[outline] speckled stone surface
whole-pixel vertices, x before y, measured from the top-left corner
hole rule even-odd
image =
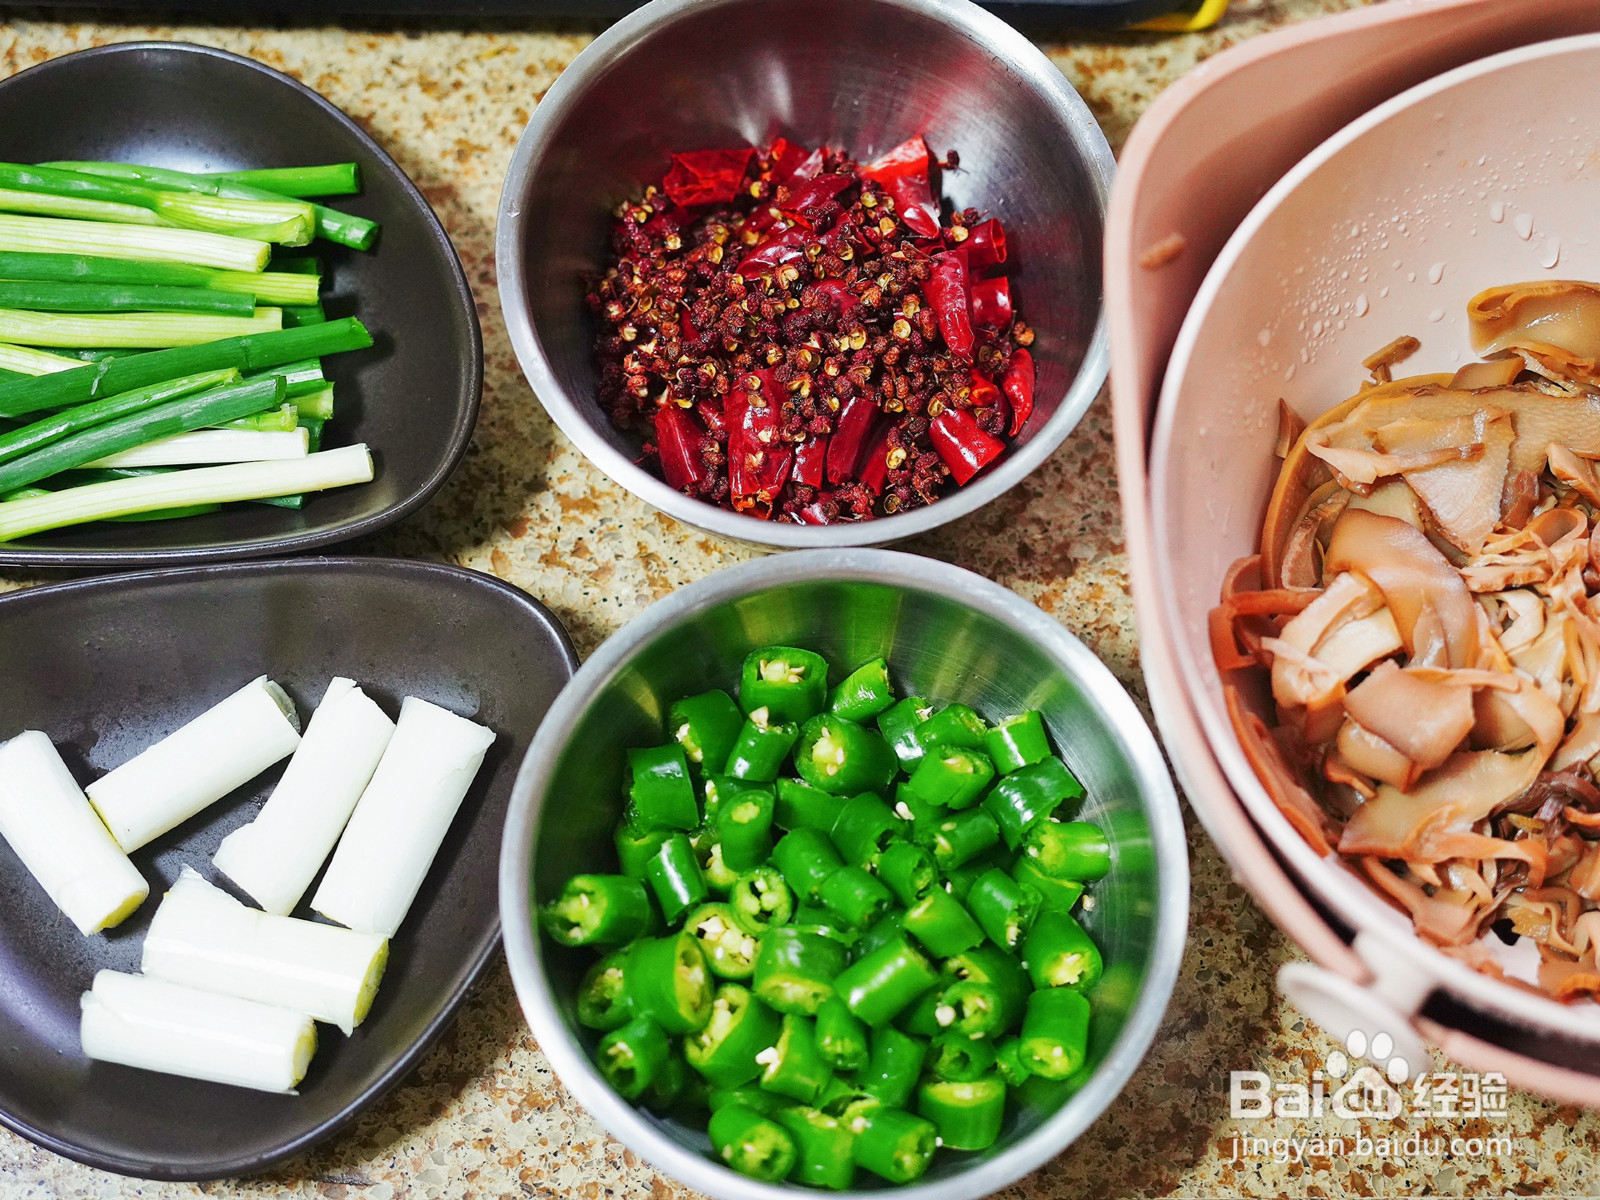
[[[63,24],[17,16],[0,25],[0,76],[91,44],[148,37],[193,40],[248,54],[305,80],[363,123],[418,182],[455,240],[477,295],[488,358],[482,420],[465,464],[434,505],[402,528],[357,549],[460,563],[506,578],[547,602],[586,653],[649,603],[681,585],[748,556],[664,518],[605,479],[556,432],[519,373],[497,310],[492,239],[498,189],[517,137],[541,96],[594,32],[584,26],[447,28],[375,23],[360,29]],[[1306,1083],[1335,1048],[1274,993],[1274,970],[1297,952],[1264,920],[1191,820],[1194,891],[1190,949],[1164,1027],[1150,1056],[1106,1115],[1061,1157],[1003,1194],[1028,1200],[1056,1197],[1592,1194],[1600,1191],[1596,1116],[1514,1093],[1503,1120],[1229,1119],[1227,1091],[1230,1070],[1262,1070],[1275,1079]],[[426,1197],[644,1198],[689,1195],[607,1136],[556,1081],[523,1023],[503,963],[495,964],[446,1036],[411,1077],[331,1144],[263,1178],[198,1186],[145,1184],[84,1168],[0,1132],[0,1200],[39,1197],[318,1196],[351,1200]],[[1028,481],[951,532],[905,548],[958,562],[1021,592],[1083,638],[1144,703],[1116,498],[1109,413],[1103,396],[1062,449]],[[1284,23],[1354,6],[1360,0],[1239,0],[1216,30],[1178,37],[1088,35],[1045,45],[1118,145],[1155,93],[1201,59],[1241,39]],[[1355,1136],[1427,1139],[1393,1154],[1360,1156]],[[1350,1138],[1346,1154],[1272,1145],[1272,1139]],[[1493,1135],[1511,1138],[1511,1152],[1490,1156],[1449,1141]],[[1238,1156],[1236,1136],[1268,1139],[1264,1152]],[[45,580],[0,574],[0,590]]]

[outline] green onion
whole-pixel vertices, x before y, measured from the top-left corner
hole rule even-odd
[[[80,430],[0,466],[0,492],[5,492],[118,453],[150,441],[259,412],[282,403],[284,385],[280,379],[231,384],[171,400]]]
[[[41,217],[0,215],[0,251],[97,254],[144,260],[193,264],[230,270],[260,272],[270,256],[270,245],[266,242],[201,231],[112,224]]]
[[[255,309],[254,298],[241,293],[190,287],[108,285],[98,283],[10,281],[0,280],[0,308],[25,309],[37,311],[99,312],[118,311],[173,312],[183,311],[240,317],[252,317]]]
[[[196,429],[147,442],[84,464],[93,468],[116,468],[162,466],[187,466],[239,462],[286,460],[307,457],[309,441],[306,431],[298,428],[290,431],[260,431],[217,428]]]
[[[208,389],[239,382],[239,372],[229,369],[197,374],[126,392],[64,410],[0,436],[0,463],[17,458],[71,435],[174,399]]]
[[[360,191],[359,168],[355,162],[320,166],[259,169],[211,173],[201,177],[223,183],[231,183],[265,190],[281,195],[299,198],[355,194]]]
[[[0,383],[0,415],[13,415],[66,406],[188,374],[231,367],[247,372],[257,372],[322,356],[372,346],[371,336],[357,318],[349,317],[322,324],[116,358],[51,375]]]
[[[319,358],[304,361],[280,365],[263,372],[246,375],[249,379],[259,378],[263,375],[281,375],[286,380],[288,397],[299,407],[303,398],[331,388],[323,373]],[[331,413],[331,396],[328,403]]]
[[[38,313],[0,307],[0,340],[36,346],[65,347],[80,346],[157,348],[200,345],[218,340],[276,331],[282,328],[282,311],[276,308],[255,308],[253,316],[245,318],[183,313]]]
[[[50,495],[0,504],[0,541],[9,541],[35,533],[85,522],[188,505],[263,499],[367,482],[373,478],[372,459],[366,446],[359,444],[283,462],[233,464],[109,481],[71,488]]]
[[[166,189],[193,192],[217,197],[268,203],[284,203],[282,194],[205,175],[196,175],[165,169],[101,162],[58,162],[46,165],[84,174],[152,184]],[[319,205],[311,205],[316,235],[339,244],[362,250],[371,249],[380,227],[374,222]]]
[[[154,262],[78,254],[0,252],[0,279],[200,288],[253,295],[258,302],[279,305],[304,305],[318,302],[320,285],[319,270],[270,272],[228,271],[171,262]]]
[[[106,522],[125,523],[133,523],[168,520],[208,514],[220,511],[222,505],[215,503],[203,503],[138,513],[130,513],[100,518]]]
[[[0,343],[0,369],[28,376],[44,375],[71,369],[81,365],[80,360],[27,347]]]
[[[324,421],[332,417],[334,412],[334,388],[331,383],[315,391],[295,398],[295,402],[302,418],[311,418]]]
[[[308,306],[287,306],[283,308],[283,327],[296,327],[323,323],[328,319],[321,303]]]
[[[297,408],[291,403],[286,403],[278,408],[223,423],[219,428],[267,432],[278,432],[289,431],[299,427],[299,414]]]
[[[14,190],[0,189],[0,211],[4,211],[50,217],[97,221],[142,226],[166,227],[172,224],[156,213],[137,206],[73,197]]]

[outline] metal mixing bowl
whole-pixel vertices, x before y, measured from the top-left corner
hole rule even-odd
[[[528,752],[513,793],[502,849],[501,898],[505,945],[515,986],[536,1039],[569,1091],[618,1138],[656,1166],[696,1189],[724,1200],[775,1200],[796,1190],[739,1177],[712,1158],[704,1130],[637,1110],[610,1089],[588,1057],[596,1036],[576,1024],[573,1000],[588,956],[540,942],[529,903],[549,901],[573,872],[616,870],[611,835],[622,812],[625,748],[661,743],[666,705],[683,695],[733,684],[747,652],[774,643],[811,647],[843,667],[885,654],[898,687],[936,700],[967,702],[991,720],[1029,708],[1042,710],[1058,750],[1089,791],[1084,816],[1108,829],[1114,847],[1112,873],[1094,888],[1095,906],[1083,916],[1105,952],[1107,972],[1091,997],[1095,1015],[1089,1064],[1079,1086],[1054,1111],[1022,1107],[1010,1113],[998,1144],[980,1154],[940,1155],[922,1183],[898,1190],[909,1200],[963,1200],[1003,1188],[1057,1154],[1092,1122],[1124,1086],[1153,1037],[1171,992],[1186,937],[1188,862],[1177,801],[1156,743],[1136,708],[1105,666],[1059,624],[1010,591],[955,566],[886,550],[794,553],[750,562],[712,575],[652,606],[598,649],[556,701]]]
[[[503,311],[515,351],[535,392],[563,432],[603,471],[641,498],[684,522],[734,540],[786,549],[881,544],[934,529],[996,498],[1041,464],[1076,425],[1106,379],[1107,355],[1101,298],[1101,243],[1104,207],[1114,166],[1105,138],[1083,101],[1041,51],[997,17],[964,0],[656,0],[615,25],[581,53],[540,102],[513,158],[502,195],[497,235],[497,267]],[[687,497],[637,465],[638,444],[613,427],[598,402],[593,323],[583,299],[583,277],[601,264],[613,207],[665,173],[672,151],[727,145],[767,145],[779,134],[808,145],[839,145],[866,160],[921,132],[938,151],[959,150],[961,170],[945,173],[945,193],[957,206],[982,208],[1003,220],[1008,236],[1013,296],[1038,338],[1032,348],[1038,371],[1035,414],[1015,446],[994,469],[934,505],[872,522],[817,527],[757,520]]]

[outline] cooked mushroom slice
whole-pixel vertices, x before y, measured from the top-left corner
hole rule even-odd
[[[1384,661],[1345,697],[1345,709],[1363,728],[1394,747],[1426,771],[1445,762],[1473,728],[1474,718],[1471,688],[1429,678],[1397,667],[1392,661]]]
[[[1369,370],[1380,384],[1389,382],[1391,378],[1391,369],[1416,353],[1422,347],[1419,339],[1409,335],[1403,335],[1362,360],[1362,366]]]
[[[1467,308],[1473,347],[1481,354],[1490,354],[1512,348],[1555,349],[1589,362],[1592,371],[1594,360],[1600,357],[1600,286],[1590,282],[1549,280],[1519,283],[1489,288],[1473,297]]]
[[[1531,783],[1544,762],[1536,750],[1514,755],[1491,751],[1456,753],[1427,775],[1408,793],[1386,784],[1379,788],[1377,798],[1362,805],[1346,825],[1339,841],[1339,852],[1418,862],[1440,862],[1457,854],[1441,852],[1437,843],[1443,834],[1470,833],[1472,827]]]
[[[1280,459],[1286,458],[1289,452],[1304,431],[1306,424],[1288,405],[1284,399],[1279,398],[1279,411],[1278,434],[1274,452],[1276,457]]]
[[[1521,357],[1514,354],[1491,361],[1469,363],[1458,369],[1450,384],[1452,389],[1471,390],[1489,387],[1501,387],[1513,383],[1525,366]]]
[[[1353,720],[1347,719],[1339,732],[1336,745],[1339,756],[1353,769],[1371,778],[1405,791],[1411,788],[1422,773],[1422,768],[1395,747]]]
[[[1547,448],[1548,469],[1556,479],[1571,486],[1593,504],[1600,505],[1600,478],[1592,461],[1580,457],[1564,446],[1553,443]]]
[[[1437,420],[1404,417],[1375,430],[1374,443],[1388,454],[1407,457],[1452,447],[1476,446],[1480,453],[1435,466],[1401,469],[1407,482],[1428,509],[1436,529],[1449,542],[1467,554],[1477,554],[1500,519],[1504,485],[1514,433],[1512,422],[1503,410],[1482,408],[1472,414]]]

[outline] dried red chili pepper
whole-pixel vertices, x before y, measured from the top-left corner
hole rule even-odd
[[[779,266],[803,259],[805,246],[811,236],[808,230],[801,228],[790,228],[766,238],[741,260],[737,269],[741,275],[752,279],[775,272]]]
[[[662,189],[675,204],[686,207],[729,203],[738,195],[755,153],[753,147],[740,150],[710,150],[686,152],[672,155],[670,168],[663,181]]]
[[[663,476],[668,485],[679,491],[694,488],[706,478],[707,471],[700,452],[700,446],[704,435],[688,411],[669,401],[658,408],[654,419],[655,438]]]
[[[1012,413],[1009,435],[1015,437],[1031,417],[1034,405],[1035,367],[1031,354],[1025,348],[1018,348],[1013,352],[1005,375],[1002,381],[1002,387],[1010,403]]]
[[[970,308],[972,321],[977,325],[995,329],[1003,329],[1010,325],[1014,317],[1008,279],[1003,276],[970,284]]]
[[[970,375],[970,399],[972,408],[993,408],[1002,401],[1001,390],[990,377],[974,368]]]
[[[795,447],[792,471],[792,477],[795,482],[813,488],[822,487],[824,480],[824,470],[830,439],[825,435],[807,441]]]
[[[860,464],[860,481],[874,497],[881,493],[887,477],[891,435],[893,431],[893,426],[885,426],[879,430],[872,440]]]
[[[695,405],[695,411],[708,431],[714,435],[726,433],[727,429],[724,411],[721,402],[710,400],[702,400]]]
[[[932,444],[958,484],[963,486],[980,470],[995,460],[1004,450],[1004,444],[983,431],[969,413],[959,409],[947,408],[934,418],[929,429]]]
[[[728,464],[732,501],[735,509],[766,519],[771,515],[775,499],[789,478],[793,455],[792,446],[782,440],[781,420],[782,386],[771,371],[754,372],[763,386],[753,392],[739,387],[730,392],[725,403],[725,415],[729,431]]]
[[[774,186],[787,185],[814,157],[819,171],[822,164],[821,153],[808,151],[805,147],[780,137],[772,145],[767,155],[770,165],[767,174]]]
[[[834,306],[840,318],[848,318],[859,305],[860,299],[842,279],[823,279],[813,284],[814,294],[820,297],[826,296]]]
[[[880,411],[876,402],[868,395],[855,395],[841,408],[831,437],[827,458],[827,475],[830,482],[836,484],[844,483],[856,478],[863,450],[872,432]]]
[[[924,138],[920,135],[907,141],[863,168],[861,177],[879,182],[894,200],[897,214],[912,231],[926,238],[938,237],[940,231],[938,206],[933,197],[929,178],[932,156]]]
[[[833,173],[820,175],[812,179],[798,184],[789,197],[780,207],[782,212],[803,223],[810,228],[816,228],[818,215],[830,206],[834,206],[838,196],[857,182],[848,175]]]
[[[925,286],[928,301],[935,311],[940,332],[952,354],[962,361],[971,361],[974,343],[970,288],[965,262],[956,253],[946,253],[934,257],[932,273]]]
[[[960,242],[960,251],[966,259],[970,272],[979,273],[1004,263],[1007,257],[1007,245],[1003,226],[998,219],[991,218],[970,228],[964,241]]]
[[[801,509],[798,515],[804,523],[814,525],[828,525],[834,523],[834,518],[829,513],[822,501],[816,501]]]

